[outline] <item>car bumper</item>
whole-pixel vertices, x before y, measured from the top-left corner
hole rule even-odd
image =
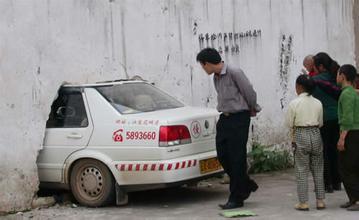
[[[201,161],[212,158],[216,158],[216,151],[207,152],[188,156],[169,160],[153,161],[114,161],[112,165],[114,171],[114,176],[117,182],[120,186],[131,185],[165,184],[190,181],[196,179],[201,179],[203,177],[209,177],[215,174],[223,172],[223,168],[207,172],[201,172]]]

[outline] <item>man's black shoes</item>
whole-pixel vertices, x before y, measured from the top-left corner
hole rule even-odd
[[[230,209],[238,208],[243,207],[243,202],[228,202],[225,204],[219,204],[219,207],[223,209],[223,210]]]
[[[355,204],[355,201],[349,201],[345,203],[341,205],[340,204],[340,208],[348,208],[354,204]]]

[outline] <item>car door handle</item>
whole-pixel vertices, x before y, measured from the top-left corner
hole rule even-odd
[[[81,139],[82,137],[82,135],[77,133],[72,133],[66,136],[69,138],[76,139]]]

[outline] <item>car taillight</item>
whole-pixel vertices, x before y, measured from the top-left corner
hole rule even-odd
[[[169,126],[162,126],[160,127],[159,138],[159,146],[171,146],[175,145],[191,143],[191,137],[189,131],[187,127],[183,125],[173,125]]]

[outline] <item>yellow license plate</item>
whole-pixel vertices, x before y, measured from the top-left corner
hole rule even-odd
[[[215,157],[216,158],[211,158],[203,160],[200,161],[200,170],[201,174],[207,173],[221,169],[223,169],[222,168],[217,158]]]

